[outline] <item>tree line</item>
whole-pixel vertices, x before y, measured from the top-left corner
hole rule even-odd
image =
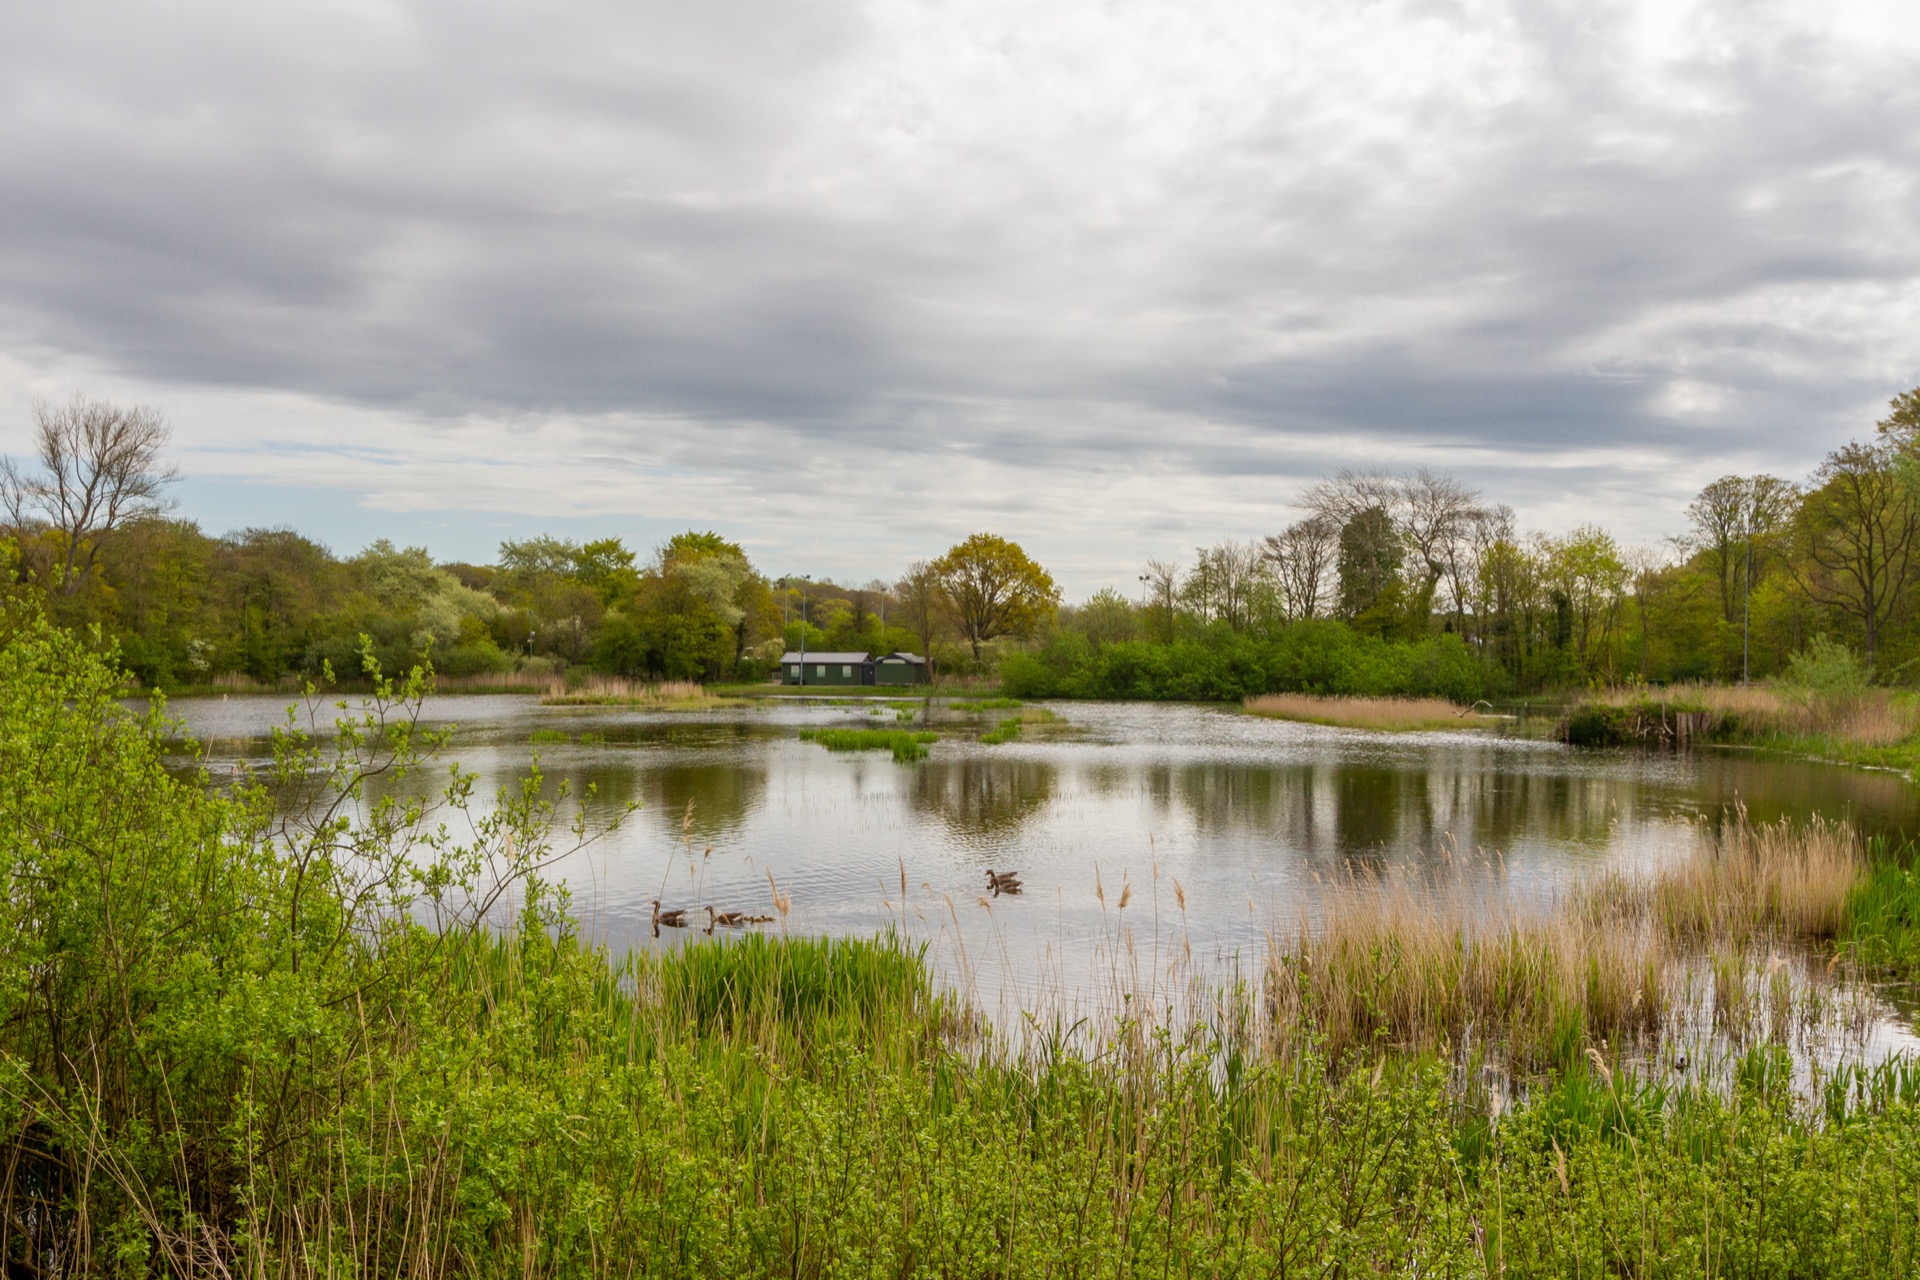
[[[1032,635],[1053,615],[1061,597],[1050,576],[1017,545],[988,533],[973,535],[935,559],[915,563],[897,580],[853,585],[763,573],[739,544],[714,532],[688,531],[641,555],[614,537],[581,542],[548,536],[503,542],[492,565],[436,561],[427,550],[379,540],[346,557],[290,529],[248,529],[217,536],[174,514],[166,493],[177,472],[162,457],[170,434],[158,411],[83,398],[35,408],[36,458],[0,460],[0,577],[37,596],[55,621],[115,643],[129,672],[148,685],[172,688],[361,672],[364,647],[389,672],[429,659],[443,677],[541,680],[575,669],[645,679],[716,681],[766,679],[784,649],[932,652],[948,670],[983,670],[1003,637]]]
[[[1298,688],[1326,692],[1438,694],[1463,699],[1603,684],[1741,680],[1776,675],[1814,643],[1847,647],[1883,682],[1910,681],[1920,657],[1920,389],[1897,396],[1872,436],[1836,448],[1802,481],[1767,475],[1725,475],[1705,487],[1686,508],[1682,533],[1630,546],[1596,522],[1561,532],[1522,532],[1511,509],[1442,471],[1340,471],[1309,486],[1296,501],[1299,517],[1276,533],[1198,548],[1190,562],[1148,561],[1137,598],[1110,589],[1061,614],[1047,634],[1003,666],[1010,689],[1033,695],[1226,698]]]
[[[614,538],[581,542],[546,536],[502,543],[494,564],[451,563],[381,540],[345,558],[289,529],[250,529],[213,537],[169,508],[166,422],[157,411],[86,399],[35,407],[36,459],[0,461],[0,560],[18,588],[39,594],[56,620],[114,641],[136,677],[163,687],[359,671],[363,636],[388,670],[429,657],[443,675],[549,677],[571,668],[650,679],[764,679],[785,648],[925,652],[947,673],[1000,674],[1028,693],[1224,697],[1296,687],[1339,692],[1433,692],[1461,698],[1630,681],[1729,680],[1773,675],[1816,639],[1851,646],[1882,680],[1906,680],[1919,657],[1920,389],[1897,396],[1873,436],[1834,449],[1805,480],[1731,474],[1709,484],[1684,511],[1685,531],[1665,540],[1627,546],[1596,522],[1558,533],[1520,531],[1512,510],[1443,471],[1340,471],[1309,486],[1294,503],[1300,516],[1274,533],[1198,548],[1189,562],[1149,560],[1132,592],[1107,589],[1066,608],[1050,575],[1014,542],[982,532],[888,580],[859,584],[766,575],[733,540],[689,530],[642,556]]]

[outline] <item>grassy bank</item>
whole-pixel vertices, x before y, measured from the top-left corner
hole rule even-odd
[[[1920,1267],[1920,1079],[1898,1067],[1830,1077],[1797,1094],[1779,1048],[1756,1045],[1722,1088],[1638,1080],[1594,1033],[1631,994],[1591,996],[1569,1052],[1505,1103],[1443,1050],[1453,1028],[1490,1015],[1440,1012],[1448,985],[1402,976],[1452,963],[1381,916],[1295,950],[1296,1004],[1279,976],[1169,1019],[1135,1007],[1096,1032],[1046,1022],[996,1030],[934,987],[918,952],[899,941],[753,937],[623,958],[583,945],[541,869],[573,839],[538,778],[463,819],[472,784],[456,772],[435,810],[383,783],[431,767],[413,695],[388,689],[336,739],[278,741],[275,806],[171,776],[155,740],[164,725],[120,710],[118,681],[70,639],[15,617],[0,627],[0,996],[0,1260],[13,1275],[485,1276],[1896,1276]],[[1596,889],[1577,910],[1686,943],[1858,932],[1831,904],[1859,902],[1861,856],[1840,832],[1805,840],[1785,830],[1718,846],[1688,875]],[[1533,963],[1470,967],[1479,1011],[1572,1001],[1587,982],[1574,946],[1550,983]]]
[[[1245,699],[1242,705],[1245,712],[1265,717],[1331,726],[1398,732],[1485,727],[1499,722],[1498,718],[1477,714],[1443,699],[1426,698],[1339,697],[1296,693],[1262,695]]]

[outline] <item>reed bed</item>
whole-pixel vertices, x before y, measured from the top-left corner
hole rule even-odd
[[[1612,688],[1587,694],[1569,716],[1600,711],[1622,739],[1647,736],[1629,732],[1631,717],[1652,726],[1682,716],[1695,717],[1704,729],[1694,735],[1708,741],[1751,742],[1773,745],[1797,741],[1813,745],[1825,743],[1838,747],[1885,748],[1908,742],[1920,733],[1920,702],[1908,692],[1870,685],[1833,689],[1813,689],[1786,684],[1722,685],[1686,682],[1654,691],[1641,687]]]
[[[1291,693],[1253,696],[1243,700],[1243,711],[1254,715],[1329,726],[1392,732],[1425,731],[1487,726],[1498,722],[1498,717],[1484,716],[1439,698],[1355,697]]]
[[[1550,907],[1476,900],[1460,882],[1435,888],[1398,879],[1341,885],[1330,891],[1317,930],[1304,922],[1291,940],[1276,939],[1268,961],[1267,987],[1276,1052],[1312,1037],[1336,1057],[1380,1041],[1399,1049],[1433,1052],[1470,1040],[1498,1045],[1519,1064],[1564,1064],[1588,1045],[1654,1036],[1669,1009],[1669,972],[1688,947],[1714,951],[1720,964],[1737,964],[1740,984],[1766,948],[1830,941],[1846,926],[1849,902],[1868,868],[1864,843],[1850,827],[1836,823],[1753,825],[1738,815],[1718,832],[1703,831],[1695,853],[1677,864],[1646,875],[1608,875],[1578,888]]]
[[[593,675],[577,680],[552,679],[547,683],[540,699],[542,705],[565,706],[621,706],[676,710],[718,706],[723,702],[704,686],[690,681],[642,682],[619,677]]]

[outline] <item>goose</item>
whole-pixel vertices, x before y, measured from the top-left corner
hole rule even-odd
[[[655,899],[650,901],[652,906],[652,923],[656,937],[660,927],[681,928],[686,927],[686,909],[662,910],[659,899]]]
[[[1018,872],[996,872],[990,868],[986,870],[989,886],[996,896],[1003,893],[1010,894],[1019,894],[1022,889]]]
[[[704,908],[709,916],[709,925],[706,932],[711,933],[716,925],[724,927],[737,927],[743,924],[746,918],[742,912],[734,911],[718,912],[709,904]]]

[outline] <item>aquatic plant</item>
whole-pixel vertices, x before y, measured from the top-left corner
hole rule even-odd
[[[815,742],[831,751],[888,750],[897,762],[913,762],[927,757],[929,745],[940,738],[937,732],[870,728],[811,728],[800,730],[801,740]]]

